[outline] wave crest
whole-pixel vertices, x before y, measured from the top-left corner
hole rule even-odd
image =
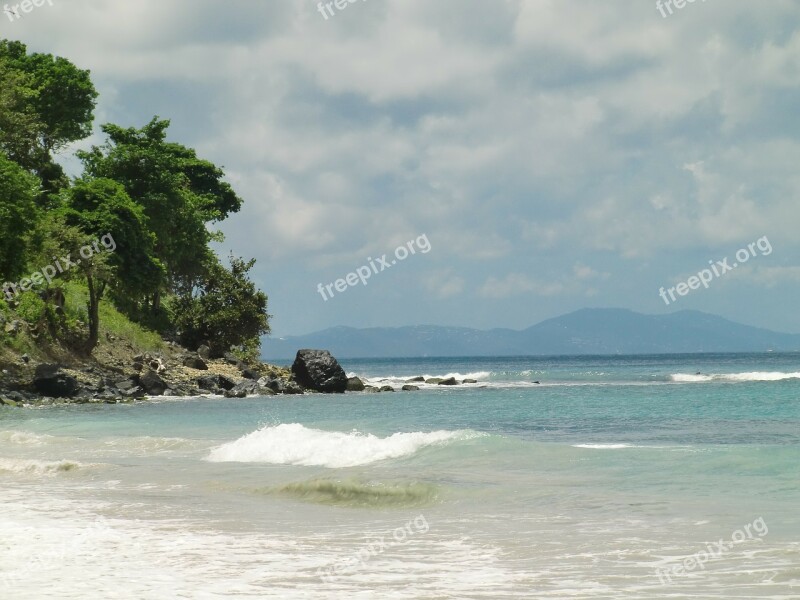
[[[778,381],[790,379],[800,379],[800,372],[743,372],[741,373],[713,374],[689,374],[679,373],[670,375],[670,380],[674,382],[690,383],[711,382],[739,382],[762,381]]]
[[[295,423],[265,427],[213,449],[206,459],[212,462],[247,462],[340,468],[364,465],[387,459],[409,456],[426,446],[444,444],[451,441],[469,439],[481,435],[470,431],[446,431],[399,433],[383,438],[354,431],[349,433],[311,429]]]

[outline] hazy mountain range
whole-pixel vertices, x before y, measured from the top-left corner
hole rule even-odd
[[[290,359],[301,348],[329,349],[334,356],[345,358],[461,356],[630,354],[717,352],[800,351],[800,334],[786,334],[741,324],[713,315],[697,311],[685,310],[665,315],[647,315],[624,309],[583,309],[562,316],[546,320],[521,331],[501,328],[488,330],[427,325],[386,328],[369,328],[335,327],[304,335],[281,338],[263,338],[262,355],[265,360]]]

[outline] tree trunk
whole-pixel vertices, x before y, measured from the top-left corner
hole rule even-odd
[[[102,283],[95,284],[93,277],[89,276],[87,279],[87,285],[89,292],[88,308],[89,328],[89,336],[85,345],[85,354],[90,355],[98,343],[99,337],[99,305],[103,292],[104,287]]]

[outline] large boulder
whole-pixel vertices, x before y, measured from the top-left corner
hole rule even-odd
[[[39,364],[36,369],[33,382],[34,386],[39,393],[45,396],[60,398],[73,396],[79,391],[79,385],[77,380],[73,377],[63,372],[59,366],[54,364]]]
[[[346,391],[348,379],[346,374],[335,358],[327,350],[302,349],[297,352],[296,357],[291,369],[297,382],[303,387],[316,391],[328,393],[342,393]]]

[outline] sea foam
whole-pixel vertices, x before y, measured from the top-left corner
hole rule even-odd
[[[686,374],[680,373],[670,375],[670,380],[674,382],[690,383],[711,382],[740,382],[763,381],[777,381],[789,379],[800,379],[800,372],[759,372],[750,372],[719,374]]]
[[[296,423],[264,427],[232,442],[224,444],[212,450],[206,460],[213,462],[254,462],[337,468],[364,465],[387,459],[411,456],[423,447],[476,437],[477,433],[469,431],[445,431],[397,433],[385,438],[354,431],[349,433],[311,429]]]

